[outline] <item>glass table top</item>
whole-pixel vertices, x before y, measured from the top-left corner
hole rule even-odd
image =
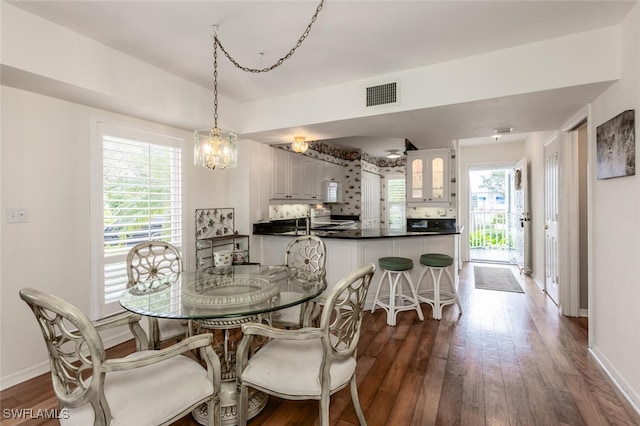
[[[309,301],[322,293],[326,288],[325,278],[283,266],[243,265],[211,268],[204,271],[179,273],[161,276],[138,284],[126,290],[119,301],[125,309],[142,315],[165,318],[188,319],[209,319],[228,318],[251,315],[279,310]]]

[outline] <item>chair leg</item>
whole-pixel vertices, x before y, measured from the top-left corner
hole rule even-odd
[[[321,396],[319,407],[319,422],[321,426],[329,426],[329,412],[330,396],[329,392],[325,392]]]
[[[392,275],[389,271],[388,275],[389,283],[389,296],[388,323],[389,325],[394,326],[396,325],[396,318],[397,314],[396,305],[397,290],[398,282],[400,278],[401,274],[397,273],[395,275],[395,279],[393,279]]]
[[[238,426],[246,426],[247,422],[248,400],[248,388],[239,382],[237,386],[238,386],[240,391],[238,394],[236,403],[237,413],[237,418],[236,416]]]
[[[410,288],[410,290],[412,294],[413,299],[413,303],[412,304],[414,305],[420,320],[423,321],[424,319],[417,294],[416,288],[415,287],[412,281],[411,277],[409,273],[405,271],[403,274]]]
[[[387,271],[385,270],[378,284],[376,292],[374,299],[373,305],[371,309],[371,313],[374,313],[376,308],[377,303],[380,291],[384,281],[386,274],[387,276]]]
[[[436,276],[435,268],[429,268],[432,278],[433,282],[434,300],[434,319],[440,320],[442,317],[442,306],[440,302],[440,281],[442,273],[442,269],[438,269]]]
[[[351,379],[350,383],[350,387],[353,404],[360,424],[362,426],[366,426],[366,422],[359,400],[356,377],[354,373]]]

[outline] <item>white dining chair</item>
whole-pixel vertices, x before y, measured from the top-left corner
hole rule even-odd
[[[360,424],[365,426],[366,422],[359,402],[356,379],[356,354],[366,297],[375,268],[371,263],[355,270],[338,282],[329,294],[322,312],[319,326],[287,330],[257,323],[242,325],[243,338],[238,348],[236,360],[236,378],[239,391],[238,408],[238,425],[246,426],[249,387],[284,399],[301,400],[314,399],[319,401],[319,421],[322,426],[329,425],[329,408],[331,396],[349,384],[353,403]],[[256,336],[269,340],[253,353]]]
[[[159,241],[147,241],[135,245],[129,252],[126,259],[126,266],[128,279],[127,288],[148,280],[162,276],[182,272],[183,264],[181,255],[178,249],[170,243]],[[188,321],[169,319],[160,319],[148,316],[149,336],[149,349],[159,349],[163,343],[171,341],[178,341],[188,335]]]
[[[24,288],[18,293],[32,310],[43,334],[49,355],[53,389],[61,408],[65,410],[59,421],[62,426],[115,426],[168,425],[205,403],[208,426],[221,425],[220,408],[221,374],[219,360],[211,346],[212,339],[210,335],[193,336],[162,350],[146,350],[148,344],[145,333],[139,324],[140,316],[127,312],[93,324],[82,311],[60,298],[31,288]],[[123,358],[107,359],[103,341],[98,332],[120,326],[129,326],[136,341],[137,351]],[[182,355],[197,350],[206,367],[191,357]]]

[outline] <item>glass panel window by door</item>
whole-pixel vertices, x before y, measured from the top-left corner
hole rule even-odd
[[[434,158],[431,165],[432,167],[431,191],[433,199],[444,199],[444,163],[443,158]]]
[[[412,198],[423,198],[423,159],[414,159],[412,162],[412,182],[411,186],[412,190]]]

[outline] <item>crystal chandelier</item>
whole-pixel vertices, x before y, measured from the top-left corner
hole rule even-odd
[[[295,136],[293,141],[292,144],[292,149],[297,153],[304,153],[308,148],[308,142],[306,141],[306,137],[302,136]]]
[[[217,59],[218,47],[235,67],[245,72],[256,73],[268,72],[278,67],[286,60],[290,58],[310,33],[311,28],[323,6],[324,0],[321,0],[310,22],[294,47],[283,57],[270,66],[263,68],[251,68],[240,65],[226,50],[217,36],[217,26],[214,26],[214,128],[206,130],[195,130],[194,135],[194,164],[199,165],[213,169],[217,168],[224,169],[228,167],[233,168],[237,166],[237,136],[229,132],[224,132],[218,128],[217,123],[218,114]],[[304,137],[295,137],[292,146],[295,151],[301,153],[307,150],[308,144]]]
[[[223,170],[228,167],[233,168],[237,167],[237,136],[233,133],[221,131],[218,127],[217,122],[218,116],[217,59],[217,35],[214,35],[214,128],[205,130],[196,130],[194,133],[194,164],[203,166],[212,169],[218,168]]]

